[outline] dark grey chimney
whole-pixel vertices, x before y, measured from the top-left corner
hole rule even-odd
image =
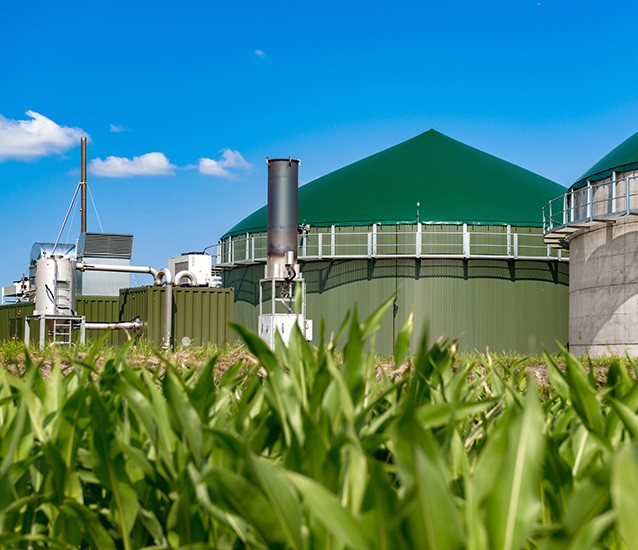
[[[298,271],[297,262],[298,195],[298,172],[300,160],[290,159],[267,159],[266,162],[268,166],[268,213],[266,278],[288,278],[292,274],[291,269]]]

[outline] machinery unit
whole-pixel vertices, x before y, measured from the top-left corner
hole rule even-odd
[[[214,279],[212,275],[212,257],[208,254],[196,252],[189,252],[182,255],[170,258],[168,261],[168,267],[172,274],[176,274],[182,271],[189,271],[194,274],[197,280],[196,286],[201,286],[216,287],[221,282],[221,278],[218,277]]]
[[[133,235],[100,233],[84,233],[80,234],[77,247],[77,261],[89,264],[95,263],[103,265],[110,265],[122,267],[131,266]],[[130,284],[130,274],[126,272],[113,272],[88,271],[77,273],[77,293],[86,296],[118,296],[120,288],[128,288]]]
[[[29,344],[30,338],[31,321],[39,321],[39,344],[42,348],[48,334],[52,343],[66,345],[71,343],[74,324],[79,325],[81,330],[80,341],[84,342],[84,334],[85,317],[77,315],[75,308],[75,277],[76,263],[74,259],[55,254],[38,259],[35,263],[35,307],[33,315],[25,317],[25,341]]]
[[[25,299],[29,296],[30,285],[28,277],[23,276],[20,280],[13,282],[12,285],[2,287],[1,292],[1,304],[9,303],[5,299],[10,298],[16,302]]]

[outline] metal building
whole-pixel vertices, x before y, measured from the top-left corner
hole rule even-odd
[[[558,249],[570,250],[569,312],[569,335],[570,351],[577,355],[602,356],[610,353],[638,355],[638,217],[638,132],[606,155],[571,186],[569,192],[549,202],[544,209],[545,238],[547,243]]]
[[[461,348],[536,353],[567,341],[568,269],[566,253],[548,247],[543,240],[541,211],[544,204],[565,189],[554,182],[432,130],[299,187],[299,261],[307,287],[307,312],[315,321],[315,341],[320,337],[321,318],[328,332],[337,330],[347,311],[356,305],[360,318],[368,315],[384,300],[396,293],[394,309],[385,317],[375,348],[382,354],[391,354],[394,340],[410,313],[414,313],[415,339],[427,325],[431,336],[459,337]],[[216,253],[216,267],[224,270],[224,286],[234,288],[236,321],[256,330],[260,279],[265,273],[267,212],[265,206],[238,223],[221,238]]]

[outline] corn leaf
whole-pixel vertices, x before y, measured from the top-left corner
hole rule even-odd
[[[535,526],[540,508],[540,496],[539,485],[544,447],[542,414],[533,382],[528,390],[523,412],[512,415],[510,423],[499,426],[503,430],[507,429],[508,443],[493,490],[487,501],[487,524],[491,547],[506,550],[521,548]]]
[[[366,537],[361,520],[342,507],[338,498],[319,483],[303,475],[289,471],[285,473],[302,496],[305,506],[312,517],[322,525],[334,537],[336,544],[358,549],[367,547]]]
[[[629,548],[638,541],[638,500],[636,496],[638,492],[638,448],[634,445],[625,445],[615,457],[612,468],[611,485],[611,491],[613,507],[617,515],[618,528],[622,539]]]

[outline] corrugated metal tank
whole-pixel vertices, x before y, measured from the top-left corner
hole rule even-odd
[[[544,349],[557,350],[556,341],[566,344],[568,335],[568,274],[567,255],[547,247],[543,240],[542,207],[565,188],[543,177],[432,130],[321,177],[299,188],[298,222],[303,233],[300,237],[299,256],[307,286],[307,316],[315,322],[314,341],[318,342],[322,318],[328,331],[337,330],[348,310],[356,306],[362,318],[395,293],[395,308],[385,319],[375,347],[380,354],[391,355],[395,337],[410,313],[414,311],[415,337],[428,325],[430,336],[458,337],[461,349],[541,353]],[[224,271],[224,285],[235,289],[235,320],[256,329],[259,278],[264,275],[266,207],[261,207],[235,225],[220,239],[217,262]]]
[[[356,305],[360,319],[369,315],[384,301],[396,293],[396,307],[385,316],[374,347],[382,355],[391,355],[396,336],[410,313],[414,313],[414,344],[426,328],[433,339],[443,335],[459,339],[460,349],[466,351],[478,350],[509,351],[531,354],[557,350],[556,342],[566,344],[568,329],[568,267],[565,263],[552,265],[546,262],[518,262],[475,260],[427,260],[399,259],[365,260],[315,261],[302,264],[302,272],[307,284],[307,310],[315,323],[314,343],[319,341],[321,320],[330,331],[336,330],[349,310]],[[235,321],[257,331],[258,283],[263,274],[263,265],[237,267],[225,273],[225,285],[236,288]]]

